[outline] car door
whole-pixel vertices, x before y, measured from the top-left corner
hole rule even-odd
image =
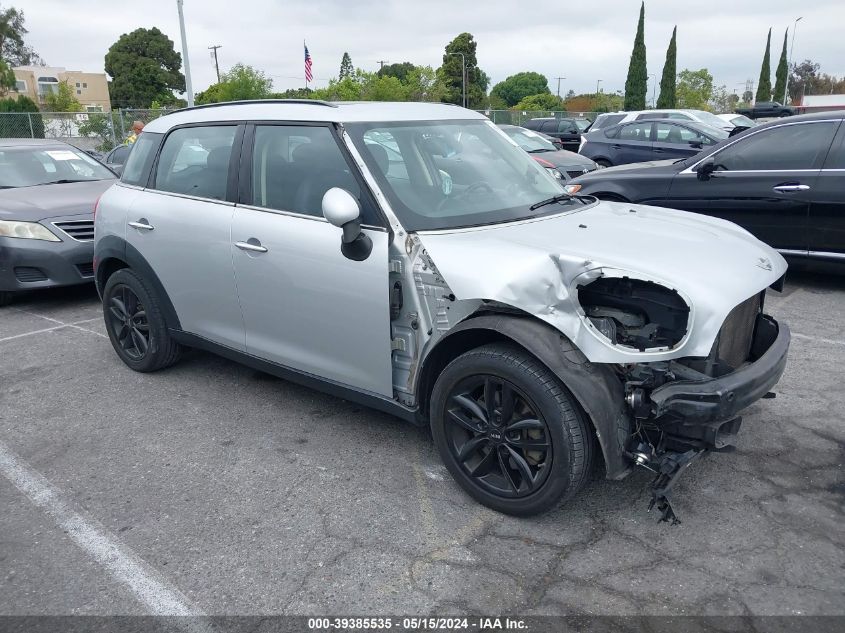
[[[329,125],[259,124],[249,128],[244,145],[239,202],[235,208],[231,237],[235,275],[246,331],[246,350],[251,355],[297,371],[384,396],[392,396],[387,235],[375,207]],[[363,232],[372,239],[372,252],[364,261],[354,261],[341,254],[341,230],[323,219],[321,203],[324,192],[333,187],[342,187],[358,199],[362,209]]]
[[[652,160],[652,143],[651,139],[652,121],[639,121],[620,125],[613,139],[608,139],[609,145],[610,161],[614,165],[643,162]]]
[[[808,215],[812,189],[816,183],[820,168],[839,122],[821,121],[805,121],[768,127],[739,138],[680,174],[675,180],[701,178],[700,185],[687,185],[698,189],[707,200],[706,213],[735,222],[771,246],[791,254],[807,253],[808,245]],[[711,161],[715,169],[709,176],[704,176],[701,167]]]
[[[808,227],[810,256],[822,259],[845,263],[845,126],[841,122],[839,130],[821,170],[818,175],[815,186],[810,193],[810,207]]]
[[[239,350],[244,350],[244,329],[233,276],[230,231],[236,193],[237,160],[243,129],[234,123],[185,126],[173,129],[166,137],[156,161],[150,186],[134,200],[128,214],[127,241],[150,265],[162,284],[175,309],[183,330]]]

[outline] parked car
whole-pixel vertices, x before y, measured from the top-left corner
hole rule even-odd
[[[117,173],[121,173],[133,145],[131,144],[125,144],[117,146],[108,152],[103,158],[101,162],[105,163],[108,167]]]
[[[734,113],[746,116],[751,119],[781,117],[794,116],[797,112],[797,108],[783,105],[777,102],[757,102],[750,108],[736,108]]]
[[[154,371],[176,363],[183,345],[201,348],[431,428],[438,451],[455,480],[478,501],[501,512],[526,515],[547,510],[585,485],[593,459],[602,459],[609,479],[623,478],[637,463],[661,473],[651,493],[668,520],[673,516],[666,495],[678,476],[705,448],[729,444],[739,427],[738,413],[773,388],[785,367],[789,329],[763,313],[765,289],[781,284],[787,265],[778,253],[729,222],[666,210],[602,202],[587,196],[574,196],[480,114],[442,104],[267,101],[194,107],[149,122],[130,154],[121,181],[101,197],[96,216],[96,275],[108,334],[117,356],[134,371]],[[192,144],[206,150],[205,163],[186,166],[177,159]]]
[[[696,154],[706,147],[711,146],[728,137],[725,131],[691,121],[649,120],[642,120],[622,124],[589,132],[584,136],[579,153],[604,166],[619,165],[663,159],[688,157]]]
[[[601,114],[587,131],[592,131],[627,122],[646,120],[667,119],[685,122],[694,122],[702,124],[729,132],[734,126],[711,113],[703,110],[687,109],[650,109],[652,110],[630,111]]]
[[[548,117],[546,118],[535,118],[524,122],[523,127],[535,131],[541,132],[559,140],[563,149],[576,152],[580,141],[581,130],[575,118],[562,118]]]
[[[501,124],[498,126],[512,139],[535,159],[542,164],[547,163],[564,175],[566,180],[573,178],[598,168],[597,164],[593,161],[576,153],[558,149],[539,134],[531,130],[517,126]]]
[[[775,121],[753,127],[691,158],[615,168],[583,176],[573,181],[582,185],[581,191],[604,199],[663,206],[710,215],[737,223],[797,263],[819,262],[834,269],[845,263],[845,129],[843,112],[824,112]]]
[[[0,305],[8,304],[18,292],[31,289],[90,283],[93,279],[93,243],[94,233],[93,210],[96,200],[115,180],[115,174],[83,151],[60,141],[35,139],[1,139],[0,144]]]

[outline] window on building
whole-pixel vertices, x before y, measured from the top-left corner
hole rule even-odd
[[[82,93],[83,92],[79,89],[77,89],[76,92],[77,95],[81,95]]]
[[[83,82],[82,85],[83,88],[87,88],[87,83]]]
[[[59,82],[56,77],[43,76],[37,78],[38,94],[41,96],[52,93],[57,94],[59,89]]]
[[[82,85],[78,82],[76,82],[75,86],[76,88],[80,88],[80,85]]]
[[[23,80],[16,80],[15,85],[15,90],[16,92],[25,93],[27,90],[27,86],[25,81]]]

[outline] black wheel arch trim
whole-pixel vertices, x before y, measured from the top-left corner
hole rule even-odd
[[[175,309],[163,285],[151,266],[139,251],[121,237],[109,235],[97,240],[95,247],[94,261],[95,265],[95,284],[101,299],[106,282],[105,272],[111,267],[106,264],[114,260],[121,262],[131,269],[153,288],[160,303],[160,309],[169,329],[181,330],[181,325]]]
[[[509,339],[529,352],[555,374],[574,397],[588,417],[594,429],[604,457],[608,479],[622,479],[631,472],[630,463],[624,455],[625,444],[632,430],[631,419],[624,402],[624,387],[608,365],[589,362],[580,350],[564,335],[547,324],[533,317],[508,314],[491,314],[468,318],[448,332],[426,356],[417,377],[415,390],[419,397],[425,397],[419,392],[424,386],[423,380],[428,374],[426,365],[432,357],[432,352],[444,345],[457,335],[469,331],[492,332]]]

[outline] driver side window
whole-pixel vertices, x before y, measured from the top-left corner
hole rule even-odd
[[[716,169],[734,171],[764,170],[768,171],[787,170],[819,169],[838,125],[834,122],[819,122],[815,123],[789,124],[767,129],[743,138],[713,156]]]

